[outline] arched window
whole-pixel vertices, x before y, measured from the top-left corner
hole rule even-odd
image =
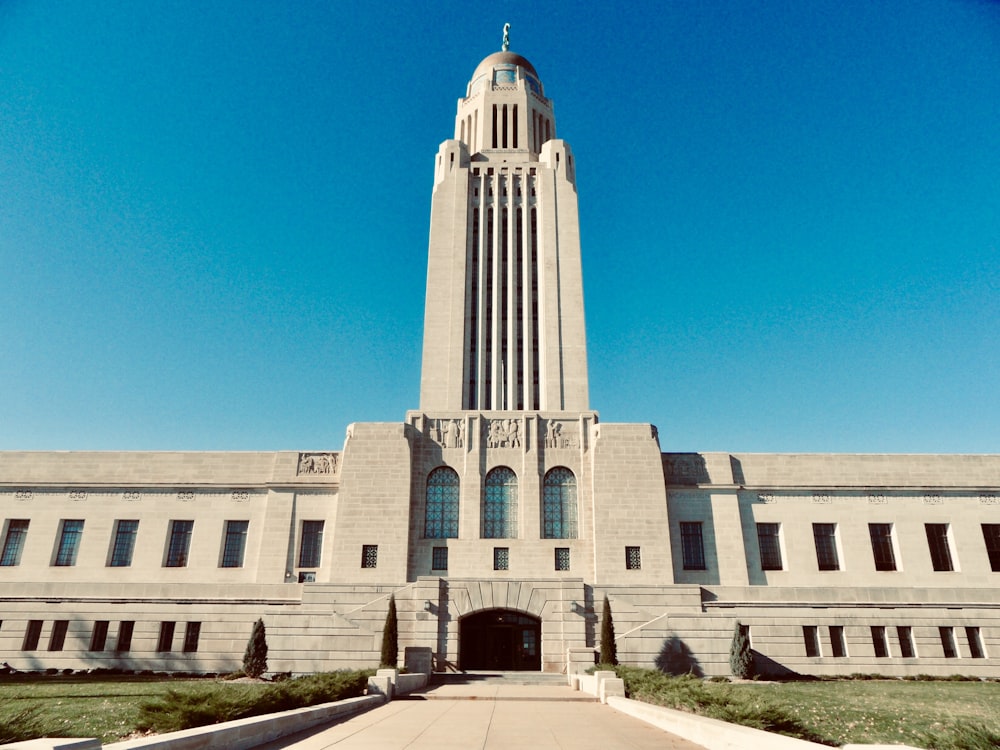
[[[517,478],[513,471],[506,467],[498,467],[489,472],[486,477],[483,510],[483,538],[516,538],[517,518]]]
[[[549,471],[544,478],[543,497],[543,538],[567,539],[577,537],[577,487],[575,477],[571,471],[564,467],[558,467]]]
[[[459,475],[450,467],[440,467],[430,473],[427,480],[425,525],[424,538],[457,538],[459,525]]]

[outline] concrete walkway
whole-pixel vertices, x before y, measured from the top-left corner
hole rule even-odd
[[[261,746],[258,750],[311,750],[363,748],[367,750],[507,750],[511,748],[593,750],[614,750],[619,747],[640,750],[704,750],[700,746],[681,739],[620,713],[569,687],[544,685],[508,685],[486,682],[476,683],[432,685],[428,689],[335,724]]]

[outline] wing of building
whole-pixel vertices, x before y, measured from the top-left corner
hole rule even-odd
[[[376,664],[389,596],[398,603],[401,649],[412,668],[572,671],[593,663],[603,597],[611,602],[621,662],[725,675],[735,626],[748,627],[760,670],[773,672],[998,675],[1000,665],[1000,456],[665,453],[655,426],[601,422],[589,404],[576,169],[570,145],[557,137],[554,110],[538,73],[526,58],[504,50],[483,59],[458,102],[454,137],[441,144],[434,165],[420,406],[398,423],[354,423],[341,450],[286,452],[0,452],[0,654],[21,670],[106,668],[225,672],[238,669],[254,620],[267,625],[270,670],[296,673]]]

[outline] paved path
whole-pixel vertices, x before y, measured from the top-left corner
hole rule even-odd
[[[586,695],[564,686],[486,685],[446,685],[432,686],[422,693],[396,701],[335,724],[261,746],[258,750],[277,750],[287,748],[298,750],[351,750],[357,748],[369,750],[505,750],[527,748],[531,750],[614,750],[618,748],[641,750],[704,750],[699,746],[681,739],[618,712]]]

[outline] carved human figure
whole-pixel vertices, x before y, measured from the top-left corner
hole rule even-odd
[[[455,429],[455,439],[456,447],[460,448],[464,447],[463,438],[464,425],[463,420],[459,419],[454,421]]]
[[[509,447],[520,447],[521,443],[519,435],[519,422],[514,419],[509,419],[507,425],[507,431]]]
[[[444,447],[449,448],[455,447],[454,442],[454,420],[443,420],[443,443]]]

